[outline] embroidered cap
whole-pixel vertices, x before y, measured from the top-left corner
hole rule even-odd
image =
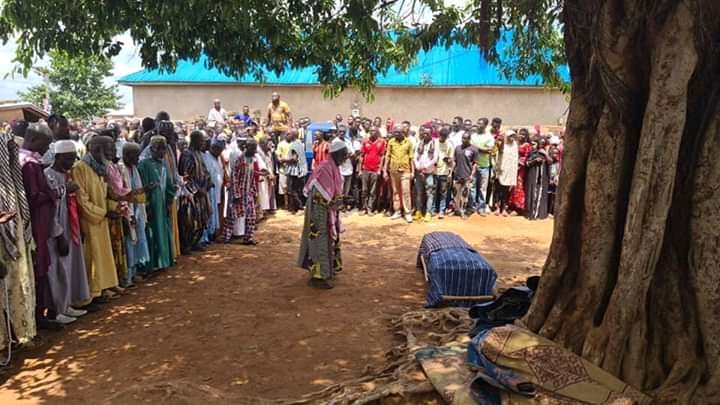
[[[341,150],[347,147],[345,143],[341,140],[337,138],[332,141],[332,142],[330,146],[330,152],[333,153]]]
[[[70,140],[59,140],[54,143],[54,151],[56,154],[73,153],[77,153],[75,143]]]

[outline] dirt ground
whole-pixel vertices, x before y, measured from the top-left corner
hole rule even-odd
[[[15,354],[12,368],[1,374],[0,404],[122,404],[139,403],[195,404],[230,395],[237,399],[232,402],[263,403],[258,398],[272,400],[297,398],[331,384],[359,377],[365,369],[383,366],[384,355],[396,339],[388,329],[388,318],[423,307],[425,289],[422,273],[415,268],[416,251],[423,233],[438,230],[456,231],[480,251],[499,273],[499,288],[520,283],[529,275],[538,273],[547,253],[553,220],[530,221],[517,217],[473,217],[465,221],[455,218],[409,225],[380,216],[371,217],[347,216],[343,256],[345,265],[334,290],[318,291],[306,286],[307,274],[295,266],[302,216],[290,216],[280,213],[261,225],[258,246],[215,245],[207,252],[182,259],[177,266],[108,305],[102,312],[90,314],[62,332],[46,334],[47,344],[35,350]]]

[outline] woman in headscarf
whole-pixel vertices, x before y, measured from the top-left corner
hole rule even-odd
[[[510,203],[508,209],[512,210],[519,215],[523,215],[526,207],[525,202],[526,197],[525,186],[525,181],[527,173],[526,163],[529,155],[532,150],[532,145],[528,142],[529,134],[527,128],[521,128],[518,132],[518,166],[516,186],[513,189],[510,198]]]
[[[340,222],[339,209],[343,207],[344,202],[343,193],[343,178],[340,173],[339,166],[347,159],[348,149],[343,141],[336,139],[330,144],[330,158],[320,164],[313,172],[304,189],[304,194],[308,197],[305,212],[305,218],[298,262],[299,266],[309,271],[310,277],[309,285],[314,288],[325,289],[333,288],[331,281],[337,272],[342,270],[341,248],[339,235],[342,231]]]
[[[515,139],[516,135],[515,131],[508,130],[498,147],[498,154],[496,166],[497,182],[495,191],[496,203],[495,215],[500,215],[507,216],[510,197],[510,190],[515,187],[517,183],[518,161],[518,145]]]
[[[549,174],[549,166],[551,159],[548,153],[546,140],[537,136],[532,142],[533,150],[530,154],[527,161],[526,194],[526,206],[525,217],[531,220],[540,219],[544,219],[548,217],[548,190],[550,177]]]

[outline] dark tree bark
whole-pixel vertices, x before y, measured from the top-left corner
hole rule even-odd
[[[554,235],[537,297],[524,321],[530,329],[565,346],[654,397],[659,403],[720,404],[720,165],[720,0],[566,0],[564,11],[566,47],[573,85],[565,142],[565,157],[557,201]]]

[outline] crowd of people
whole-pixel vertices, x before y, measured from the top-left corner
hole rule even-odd
[[[305,213],[305,224],[298,265],[309,270],[311,287],[329,288],[336,272],[342,270],[339,235],[342,231],[339,212],[373,215],[380,213],[409,223],[454,215],[523,215],[530,219],[544,219],[553,212],[553,196],[562,160],[562,135],[541,134],[539,128],[504,128],[500,118],[471,120],[456,117],[449,122],[434,119],[415,127],[410,122],[337,115],[323,131],[313,131],[310,118],[293,119],[289,106],[274,92],[265,114],[251,114],[247,105],[236,115],[227,113],[217,99],[206,119],[191,123],[173,122],[166,111],[142,120],[71,122],[59,113],[40,123],[6,122],[0,143],[0,225],[3,248],[0,263],[6,319],[0,335],[0,347],[12,347],[12,343],[29,344],[39,329],[59,329],[89,312],[94,312],[135,285],[173,266],[180,256],[206,250],[211,243],[257,244],[255,234],[259,223],[280,208],[294,214]]]

